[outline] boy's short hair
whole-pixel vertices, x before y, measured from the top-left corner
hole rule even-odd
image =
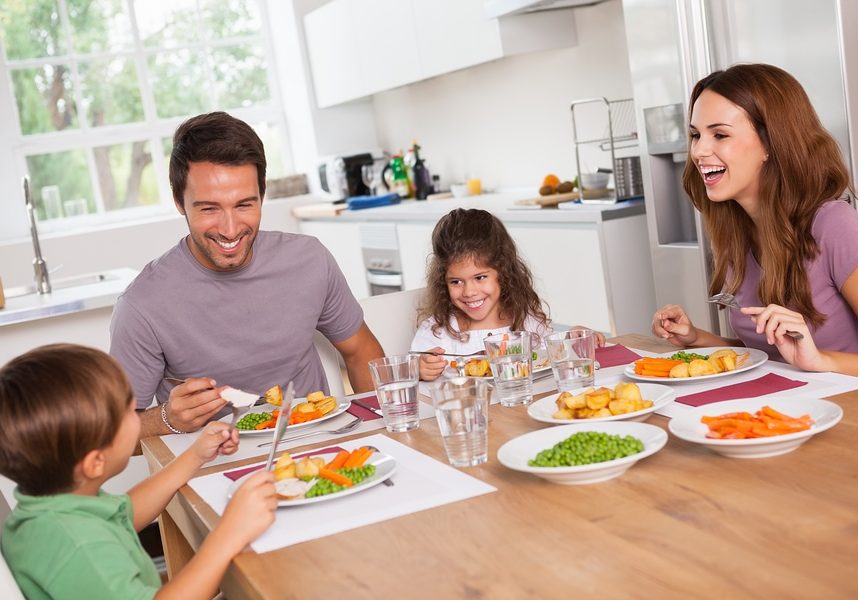
[[[70,492],[75,488],[74,467],[91,451],[109,446],[115,437],[133,396],[129,383],[122,369],[114,359],[100,350],[71,344],[55,344],[36,348],[10,361],[0,371],[0,472],[17,483],[22,494],[39,496]]]

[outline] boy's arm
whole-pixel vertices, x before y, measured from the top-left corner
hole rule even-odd
[[[175,494],[199,469],[203,462],[190,451],[186,451],[158,472],[143,481],[128,492],[133,507],[134,525],[135,530],[139,531],[157,518]]]

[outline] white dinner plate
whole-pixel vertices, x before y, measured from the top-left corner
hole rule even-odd
[[[781,455],[793,451],[811,437],[832,427],[840,421],[843,415],[842,408],[835,403],[825,400],[807,397],[764,397],[762,398],[740,399],[713,403],[694,408],[672,419],[669,423],[669,431],[677,437],[687,441],[700,444],[722,455],[737,458],[763,458]],[[700,421],[702,416],[717,416],[727,413],[744,411],[752,413],[767,405],[791,417],[799,417],[808,413],[814,422],[810,429],[799,432],[769,437],[745,439],[717,439],[707,438],[708,427]]]
[[[597,483],[611,479],[622,474],[638,461],[659,451],[667,441],[667,433],[659,427],[643,423],[621,421],[580,424],[573,424],[546,428],[521,435],[505,443],[498,451],[497,456],[500,463],[511,469],[533,474],[552,482],[569,485]],[[533,467],[528,465],[528,460],[535,458],[537,454],[576,433],[593,431],[623,436],[630,435],[639,439],[644,445],[643,451],[633,455],[613,460],[585,465],[561,467]]]
[[[639,383],[638,387],[644,400],[651,400],[654,404],[648,408],[633,412],[614,416],[582,419],[557,419],[552,416],[557,410],[556,400],[559,396],[560,392],[541,399],[529,405],[527,411],[529,416],[538,421],[556,425],[579,423],[590,423],[616,421],[644,421],[655,411],[674,401],[677,395],[673,388],[663,385],[657,384]],[[574,395],[580,394],[585,388],[581,388],[570,392]]]
[[[366,463],[375,465],[376,471],[374,475],[353,486],[338,492],[318,497],[289,500],[281,499],[277,504],[281,507],[289,507],[310,504],[338,499],[367,490],[383,482],[392,476],[397,467],[397,462],[392,456],[382,453],[375,452]],[[238,479],[229,487],[227,494],[230,499],[241,484],[256,471],[252,471]],[[335,457],[337,453],[325,453],[321,454],[310,454],[305,456],[318,456],[324,458],[327,463]]]
[[[634,372],[634,362],[626,366],[624,370],[624,376],[640,381],[662,383],[692,383],[713,378],[727,377],[756,368],[768,361],[768,354],[758,349],[741,347],[708,347],[706,348],[689,348],[684,351],[704,355],[709,355],[719,350],[731,349],[740,355],[744,352],[750,352],[750,358],[740,367],[732,371],[728,371],[716,374],[684,378],[656,377],[639,375]],[[669,358],[677,351],[657,355],[653,357],[662,358]]]
[[[323,422],[339,415],[345,411],[350,407],[351,402],[348,398],[337,399],[337,406],[334,410],[323,416],[314,420],[288,426],[288,430],[290,431],[307,427]],[[273,427],[260,430],[244,430],[238,429],[240,436],[246,436],[266,434],[270,436],[273,431]],[[265,404],[250,409],[246,414],[267,412],[268,413],[279,408],[277,405]],[[306,400],[306,398],[294,399],[292,407],[294,409],[297,405]],[[232,416],[228,415],[220,420],[227,423],[231,421]]]

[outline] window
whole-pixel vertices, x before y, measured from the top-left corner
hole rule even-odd
[[[0,4],[1,76],[8,78],[9,99],[0,97],[0,103],[14,107],[17,130],[0,143],[12,143],[12,154],[29,176],[39,219],[49,231],[108,221],[127,220],[173,209],[167,174],[172,133],[181,121],[194,114],[223,109],[253,125],[263,140],[269,159],[269,177],[280,177],[292,171],[283,113],[273,67],[263,0],[1,0]]]

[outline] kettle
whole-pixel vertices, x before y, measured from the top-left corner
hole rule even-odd
[[[402,198],[407,198],[412,195],[411,186],[406,169],[405,163],[402,155],[398,154],[393,156],[389,162],[382,170],[382,182],[385,188],[396,193]]]

